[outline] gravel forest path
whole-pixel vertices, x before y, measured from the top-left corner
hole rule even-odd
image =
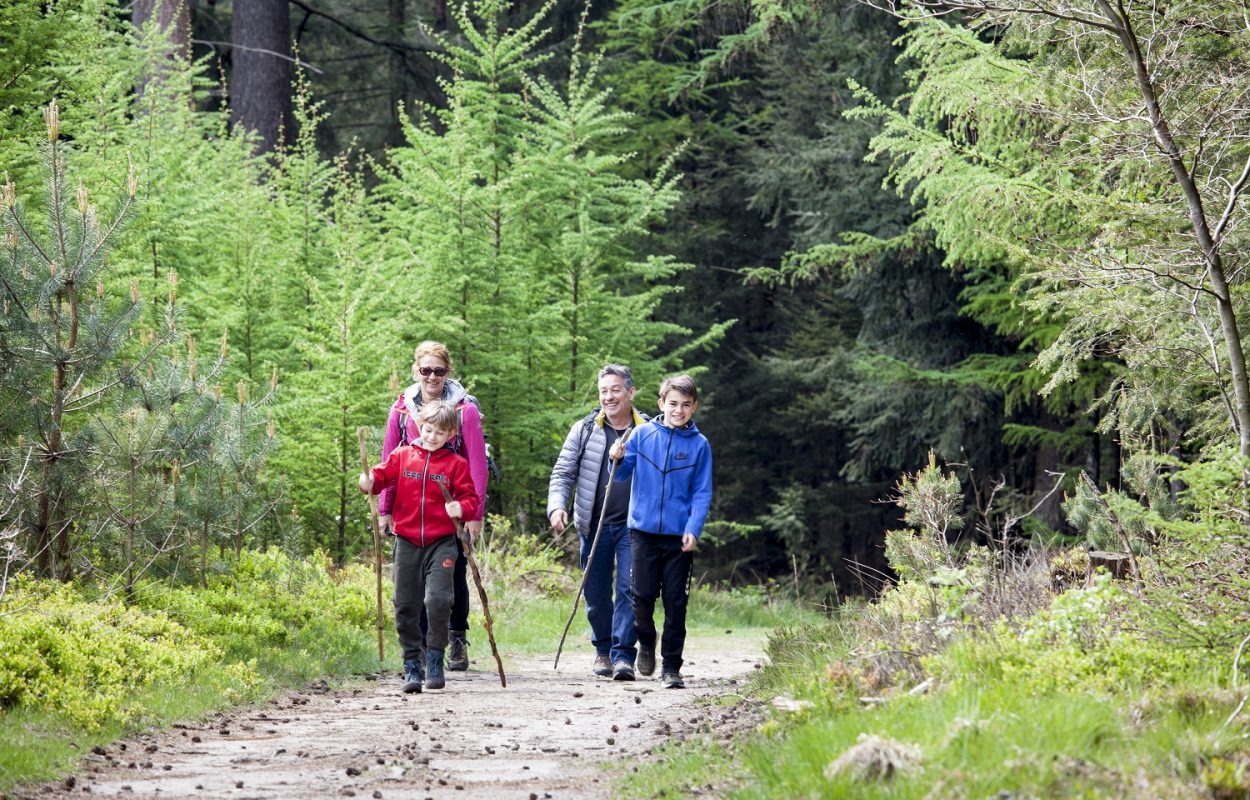
[[[611,781],[661,743],[701,733],[725,737],[735,727],[736,711],[700,699],[736,692],[762,657],[763,631],[724,631],[716,635],[692,635],[686,645],[686,690],[663,690],[656,676],[623,683],[591,675],[587,647],[566,649],[557,672],[548,658],[504,659],[509,687],[501,688],[485,641],[474,642],[472,668],[466,673],[450,673],[446,690],[405,696],[398,691],[398,675],[391,671],[333,688],[317,685],[284,694],[264,706],[238,710],[158,733],[134,737],[88,754],[79,772],[59,782],[29,788],[29,797],[195,798],[199,800],[243,800],[350,797],[400,799],[510,800],[611,797]]]

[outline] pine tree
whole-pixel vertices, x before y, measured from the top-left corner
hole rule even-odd
[[[12,182],[4,185],[2,206],[5,256],[0,277],[4,285],[4,324],[0,329],[5,405],[23,408],[15,425],[34,449],[39,463],[38,475],[32,482],[33,506],[27,518],[28,547],[41,574],[68,579],[72,571],[72,512],[76,494],[81,492],[85,449],[81,444],[82,418],[109,393],[118,391],[123,380],[154,353],[155,345],[143,349],[130,365],[112,363],[125,345],[127,334],[140,309],[137,287],[118,301],[106,294],[104,286],[110,242],[127,217],[138,186],[132,166],[116,213],[102,224],[84,183],[74,192],[66,170],[67,148],[61,140],[59,111],[55,101],[45,109],[46,221],[40,226],[29,218]]]

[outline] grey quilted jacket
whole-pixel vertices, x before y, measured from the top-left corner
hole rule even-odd
[[[579,418],[570,429],[550,475],[547,505],[548,519],[554,511],[568,508],[570,496],[576,486],[573,500],[573,522],[580,534],[586,536],[593,535],[590,524],[600,468],[605,454],[606,435],[604,428],[607,413],[600,411],[587,429],[586,418]],[[645,423],[649,418],[631,407],[634,427]],[[579,469],[578,458],[585,440],[585,447]]]

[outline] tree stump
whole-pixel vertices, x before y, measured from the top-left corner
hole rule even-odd
[[[1088,558],[1087,583],[1093,579],[1099,567],[1104,567],[1115,580],[1123,580],[1131,574],[1131,557],[1129,553],[1102,551],[1089,551]]]

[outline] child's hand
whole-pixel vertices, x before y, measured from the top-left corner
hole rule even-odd
[[[371,493],[374,483],[374,481],[371,473],[362,472],[359,477],[359,488],[364,493]]]
[[[472,542],[476,542],[481,532],[484,523],[480,520],[466,522],[464,526]]]
[[[615,462],[620,462],[623,458],[625,451],[625,442],[622,440],[617,440],[610,449],[609,454],[610,459]]]
[[[693,534],[685,533],[682,537],[682,552],[691,552],[697,549],[698,539]]]
[[[393,535],[392,526],[392,515],[389,514],[385,515],[379,515],[379,521],[380,527],[384,535]]]
[[[462,517],[462,510],[459,502],[454,500],[446,503],[445,508],[447,515],[453,519]]]

